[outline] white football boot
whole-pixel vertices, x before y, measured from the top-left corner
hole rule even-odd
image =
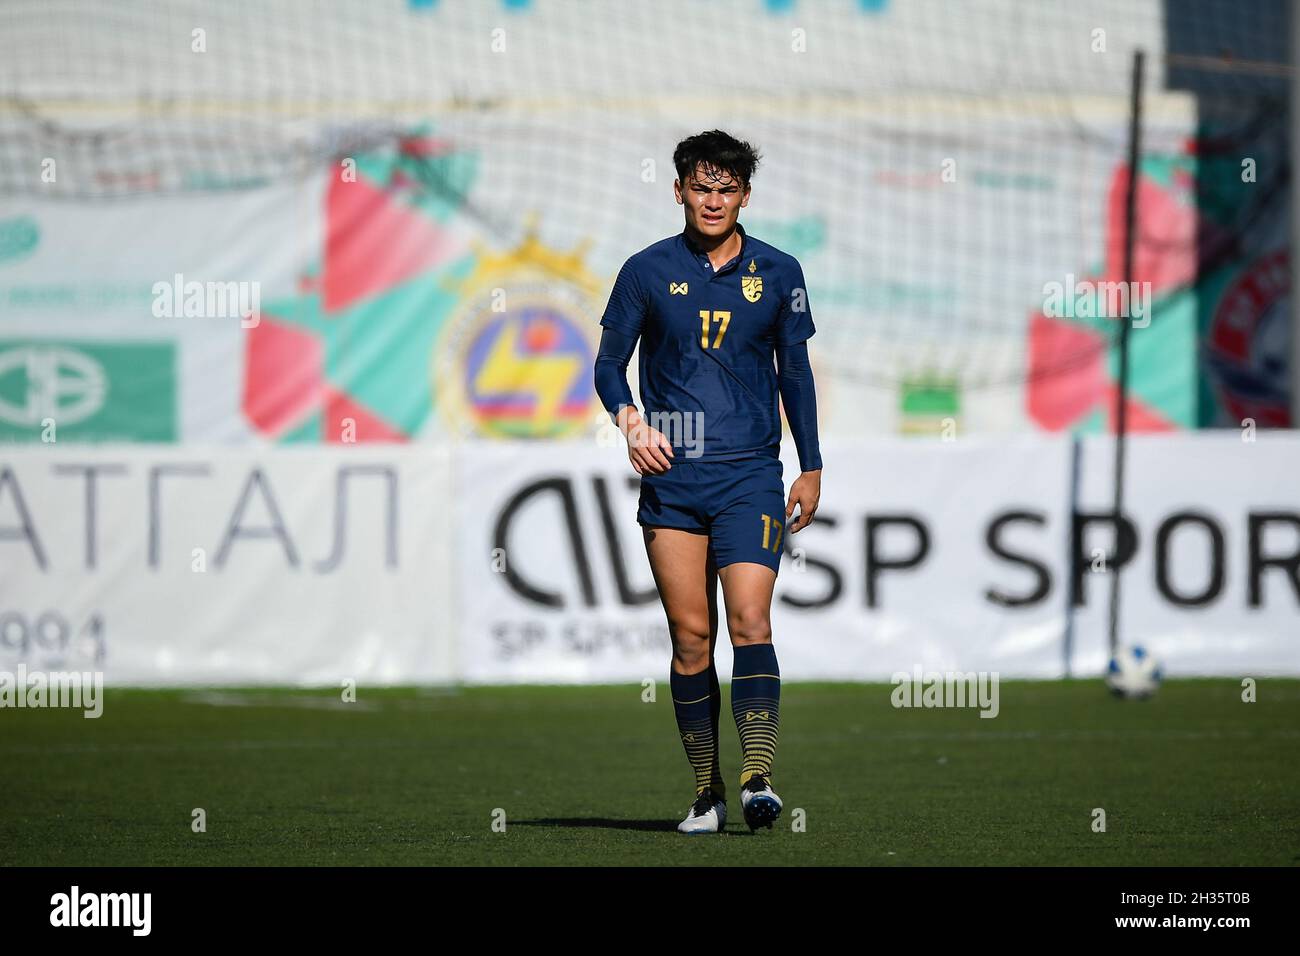
[[[682,833],[689,834],[718,833],[725,828],[727,811],[725,802],[710,789],[706,788],[697,798],[688,813],[687,817],[678,825],[677,830]]]
[[[752,832],[763,826],[770,829],[782,810],[782,802],[763,775],[754,774],[741,789],[742,813]]]

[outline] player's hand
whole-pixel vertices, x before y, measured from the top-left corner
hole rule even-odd
[[[648,473],[661,474],[667,471],[671,466],[669,459],[674,458],[670,441],[660,432],[638,418],[635,424],[631,424],[626,433],[630,463],[638,474],[643,476]]]
[[[796,479],[791,488],[786,508],[787,533],[794,534],[812,522],[818,506],[820,495],[821,470],[805,471]],[[790,522],[790,518],[797,504],[799,508],[799,516],[794,522]]]

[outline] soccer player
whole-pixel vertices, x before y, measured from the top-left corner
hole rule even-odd
[[[684,207],[685,229],[634,254],[622,265],[601,321],[602,336],[593,374],[602,404],[626,438],[631,465],[641,477],[638,513],[650,565],[667,618],[673,649],[670,683],[679,733],[694,773],[696,799],[678,830],[685,833],[720,833],[726,822],[726,787],[718,761],[718,733],[721,693],[714,662],[717,627],[717,581],[721,579],[728,630],[733,647],[732,709],[744,753],[739,795],[749,828],[771,827],[783,807],[770,782],[778,731],[780,675],[771,636],[770,604],[787,537],[812,522],[820,497],[821,463],[817,439],[815,394],[805,341],[815,333],[798,260],[747,233],[737,219],[748,202],[759,155],[751,145],[715,129],[682,140],[674,152],[676,202]],[[801,472],[785,498],[780,453],[780,395],[798,452]],[[638,343],[642,414],[632,400],[625,370]]]

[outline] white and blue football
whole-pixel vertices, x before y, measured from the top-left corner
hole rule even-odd
[[[1163,677],[1161,664],[1141,645],[1121,648],[1109,662],[1105,678],[1106,686],[1117,696],[1129,699],[1140,699],[1150,697],[1158,688]]]

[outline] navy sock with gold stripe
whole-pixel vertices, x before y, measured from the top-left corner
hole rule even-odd
[[[770,775],[775,753],[779,727],[780,676],[775,650],[771,643],[735,646],[732,681],[732,708],[741,743],[743,762],[740,780],[742,786],[755,774]]]
[[[710,681],[711,729],[713,739],[712,788],[719,797],[725,800],[726,788],[721,775],[719,749],[720,744],[719,723],[722,701],[721,689],[715,663],[712,659],[708,670]]]
[[[691,675],[678,674],[674,669],[670,673],[670,685],[679,732],[689,761],[695,774],[697,795],[707,788],[712,788],[719,797],[725,798],[725,791],[718,766],[718,741],[717,726],[720,707],[720,693],[716,673],[711,665],[707,670]],[[713,695],[716,687],[718,696]]]

